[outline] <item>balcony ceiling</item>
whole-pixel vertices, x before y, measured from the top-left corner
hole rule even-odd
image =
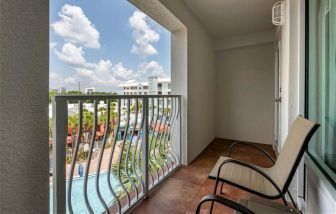
[[[271,9],[273,5],[277,0],[183,0],[187,6],[203,25],[213,38],[217,39],[250,33],[265,31],[274,29],[271,20],[272,13]]]

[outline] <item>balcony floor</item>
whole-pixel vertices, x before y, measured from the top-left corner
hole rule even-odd
[[[215,139],[192,163],[187,166],[183,166],[179,169],[160,186],[146,199],[132,211],[133,214],[162,213],[195,213],[196,208],[198,203],[203,196],[207,194],[211,194],[215,185],[215,181],[207,178],[209,173],[221,155],[227,156],[228,148],[234,141],[219,139]],[[262,153],[249,147],[244,147],[239,145],[232,152],[232,156],[237,159],[265,167],[269,167],[273,165]],[[258,196],[253,195],[226,184],[223,189],[226,197],[236,201],[243,198],[252,197],[257,198]],[[216,204],[215,204],[213,213],[233,213],[232,209]],[[275,158],[275,155],[270,145],[258,145],[264,149]],[[203,206],[204,211],[208,211],[209,205],[207,204]]]

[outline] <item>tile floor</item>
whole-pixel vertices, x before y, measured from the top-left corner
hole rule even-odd
[[[176,214],[183,213],[195,213],[197,205],[202,197],[213,192],[215,181],[208,179],[208,175],[220,156],[227,156],[228,148],[233,142],[233,141],[221,139],[215,139],[192,163],[187,166],[183,166],[180,168],[146,199],[131,212],[134,214],[149,214],[172,213]],[[272,166],[271,161],[266,158],[261,152],[250,147],[246,147],[239,145],[232,152],[232,157],[241,160],[261,166],[266,167]],[[256,198],[258,197],[226,184],[223,189],[225,197],[236,201],[242,198],[252,197]],[[233,210],[218,204],[215,204],[213,213],[233,213]],[[270,145],[259,145],[257,145],[266,150],[275,160],[275,155]],[[205,204],[202,209],[202,213],[208,213],[209,204]]]

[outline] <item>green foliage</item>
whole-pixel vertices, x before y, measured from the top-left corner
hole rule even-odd
[[[52,101],[52,97],[56,96],[57,94],[57,92],[53,91],[49,91],[49,103],[53,102]]]

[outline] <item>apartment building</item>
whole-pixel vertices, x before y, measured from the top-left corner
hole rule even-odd
[[[126,95],[167,95],[171,94],[171,82],[169,78],[148,77],[149,82],[137,82],[133,80],[128,81],[125,83],[119,85],[120,90],[123,91],[119,94]]]

